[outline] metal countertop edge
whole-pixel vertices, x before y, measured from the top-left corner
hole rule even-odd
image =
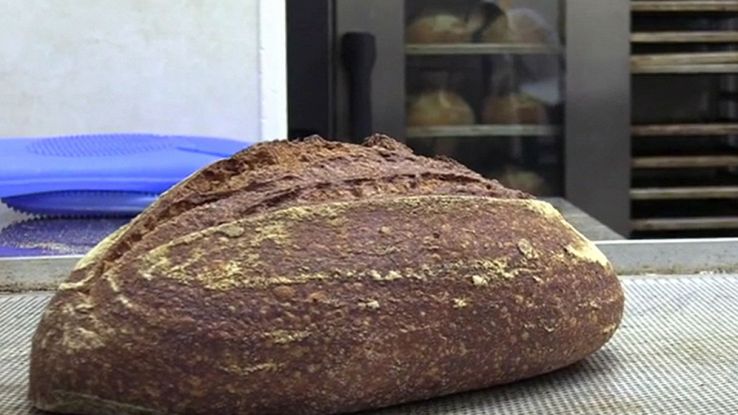
[[[24,257],[0,258],[0,291],[4,291],[55,290],[59,283],[66,279],[76,264],[83,257],[79,255],[68,255],[66,256]]]
[[[599,249],[606,255],[620,275],[631,275],[660,274],[667,275],[731,272],[738,272],[738,238],[724,238],[720,239],[682,239],[660,240],[620,240],[595,242]]]
[[[663,240],[619,240],[594,242],[610,260],[620,275],[635,275],[654,274],[669,275],[730,272],[738,272],[738,237],[724,239],[685,239]],[[53,289],[66,278],[82,256],[78,255],[63,256],[0,258],[0,291],[22,291],[42,289]]]

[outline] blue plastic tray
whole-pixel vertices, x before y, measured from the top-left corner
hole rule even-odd
[[[199,169],[221,158],[227,157],[249,146],[247,142],[207,137],[165,136],[142,134],[108,134],[28,139],[0,139],[0,199],[14,209],[35,214],[100,216],[135,215],[145,208],[160,194]]]

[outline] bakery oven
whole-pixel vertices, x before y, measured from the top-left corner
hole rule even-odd
[[[290,136],[297,137],[316,134],[347,141],[358,141],[372,132],[385,133],[401,140],[421,154],[451,156],[481,174],[542,197],[563,197],[619,232],[628,233],[630,224],[629,55],[629,1],[547,0],[451,1],[429,0],[288,0],[288,52]]]

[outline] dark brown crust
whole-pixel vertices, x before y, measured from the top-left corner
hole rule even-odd
[[[259,144],[228,159],[217,162],[194,175],[168,192],[144,214],[139,216],[93,265],[92,273],[99,275],[112,263],[125,254],[136,255],[174,237],[253,214],[288,206],[335,201],[345,201],[396,195],[464,194],[504,198],[530,198],[526,193],[505,188],[496,181],[483,178],[455,161],[448,159],[435,160],[415,155],[408,147],[384,135],[375,135],[366,139],[363,146],[327,141],[315,135],[296,142],[282,141]],[[72,274],[71,280],[82,280],[91,272],[84,268]]]
[[[417,186],[391,186],[383,179],[372,181],[379,193],[364,195],[348,191],[361,185],[345,184],[346,172],[336,172],[337,183],[303,192],[290,195],[269,206],[271,192],[251,194],[247,186],[225,197],[224,187],[209,208],[188,208],[148,230],[135,241],[126,240],[154,214],[164,218],[167,204],[199,186],[199,175],[169,194],[161,204],[97,252],[54,297],[33,339],[30,398],[40,409],[81,414],[213,414],[307,414],[338,413],[378,407],[509,382],[561,368],[592,353],[609,339],[622,317],[623,293],[610,265],[593,246],[569,226],[549,205],[497,187],[449,162],[425,160]],[[370,151],[400,157],[411,154],[405,149],[383,140]],[[268,172],[268,163],[259,184],[272,177],[280,190],[280,172]],[[322,170],[301,166],[318,182]],[[384,169],[412,170],[400,161]],[[313,139],[295,145],[334,145]],[[197,210],[210,211],[217,219],[208,219]],[[177,233],[167,222],[186,229]],[[130,251],[110,252],[125,246]]]

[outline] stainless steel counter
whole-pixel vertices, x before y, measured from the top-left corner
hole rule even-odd
[[[621,240],[625,238],[617,233],[591,216],[563,198],[545,198],[545,200],[553,205],[575,228],[589,239],[593,241],[600,241]]]

